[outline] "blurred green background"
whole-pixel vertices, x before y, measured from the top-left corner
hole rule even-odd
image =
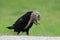
[[[24,14],[28,11],[31,10],[35,10],[40,12],[41,16],[41,18],[40,25],[35,26],[37,25],[34,24],[30,30],[29,33],[30,36],[60,36],[60,0],[0,0],[0,35],[17,35],[15,34],[17,33],[12,30],[10,30],[5,27],[10,26],[13,24],[14,24],[15,21]],[[22,33],[21,31],[20,35],[26,35],[26,33]]]

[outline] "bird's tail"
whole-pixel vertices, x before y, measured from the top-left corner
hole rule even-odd
[[[10,27],[6,27],[9,29],[13,29],[13,26],[8,26]]]

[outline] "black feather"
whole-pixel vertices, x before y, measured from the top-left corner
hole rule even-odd
[[[22,32],[26,32],[27,35],[29,35],[29,29],[32,27],[33,23],[32,21],[27,29],[24,29],[30,19],[32,12],[31,10],[30,12],[28,12],[21,17],[14,23],[12,27],[6,27],[9,29],[14,29],[14,32],[17,32],[18,35],[22,30]]]
[[[13,28],[12,26],[10,26],[6,28],[10,29],[14,29]]]

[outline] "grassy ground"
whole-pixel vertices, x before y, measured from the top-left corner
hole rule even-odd
[[[0,0],[0,35],[16,35],[16,33],[12,30],[8,30],[6,27],[11,25],[21,16],[27,11],[31,10],[35,10],[40,12],[41,14],[41,18],[40,25],[36,26],[37,25],[33,25],[33,26],[30,30],[30,34],[28,35],[39,36],[60,36],[60,0]],[[20,33],[20,35],[27,35],[24,33]]]

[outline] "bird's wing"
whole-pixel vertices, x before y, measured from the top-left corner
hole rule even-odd
[[[23,18],[19,18],[15,23],[14,26],[18,26],[22,24],[23,20]]]

